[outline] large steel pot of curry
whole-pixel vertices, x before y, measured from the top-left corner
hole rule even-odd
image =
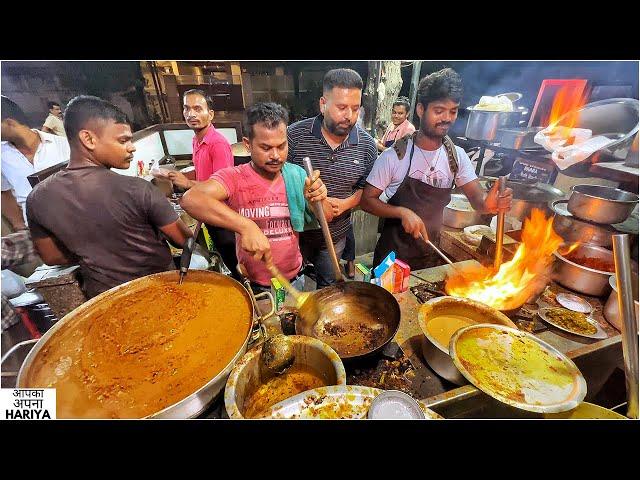
[[[65,316],[42,337],[27,356],[18,374],[17,388],[56,388],[58,418],[192,418],[203,412],[222,390],[234,365],[246,351],[258,315],[255,299],[238,281],[212,271],[189,271],[182,285],[178,285],[179,271],[171,271],[146,276],[115,287],[88,301]]]

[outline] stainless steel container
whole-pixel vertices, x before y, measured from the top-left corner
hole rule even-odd
[[[584,221],[571,215],[567,209],[567,200],[559,200],[551,203],[551,209],[554,213],[553,228],[556,233],[562,237],[565,242],[570,243],[581,242],[606,247],[608,248],[612,246],[612,234],[619,233],[616,229],[608,225],[602,225]]]
[[[262,345],[250,351],[236,364],[227,380],[224,397],[226,411],[230,419],[244,419],[245,405],[246,399],[262,385],[275,375],[261,368],[260,356],[262,352]],[[310,337],[298,335],[293,335],[288,337],[292,342],[295,356],[294,365],[305,365],[312,368],[323,377],[327,386],[334,385],[346,385],[346,375],[343,363],[336,352],[329,346],[320,340]]]
[[[579,184],[572,187],[572,193],[569,199],[568,206],[568,211],[573,215],[581,219],[602,224],[615,224],[623,222],[627,219],[639,201],[638,195],[620,189],[598,185]]]
[[[212,271],[189,271],[189,278],[204,282],[222,282],[230,285],[242,292],[249,302],[253,323],[248,330],[243,343],[226,367],[195,392],[172,405],[150,415],[145,418],[176,419],[183,419],[197,416],[205,410],[223,389],[228,376],[237,360],[245,353],[255,327],[265,318],[271,316],[275,310],[271,293],[260,294],[253,297],[253,293],[248,291],[238,282],[230,277]],[[38,353],[47,346],[52,337],[60,330],[70,324],[76,319],[100,308],[102,302],[116,295],[123,295],[129,292],[142,291],[149,281],[163,281],[177,284],[179,274],[178,270],[159,273],[139,278],[115,287],[89,300],[68,314],[56,323],[37,343],[31,350],[25,359],[19,371],[16,383],[16,388],[26,388],[25,383],[30,369],[33,365]],[[266,315],[260,316],[255,299],[265,295],[271,300],[271,311]]]
[[[620,314],[617,295],[616,276],[612,274],[609,279],[609,285],[611,286],[612,290],[604,307],[604,315],[607,321],[615,327],[618,331],[622,331],[622,318]],[[639,323],[640,311],[640,305],[638,291],[638,279],[636,276],[635,282],[632,286],[635,309],[636,323]]]
[[[518,150],[528,150],[533,149],[537,150],[544,149],[541,145],[536,144],[534,141],[535,136],[543,127],[530,127],[528,128],[508,128],[498,129],[495,140],[503,148]]]
[[[553,253],[557,259],[554,264],[554,269],[553,280],[565,287],[583,294],[601,297],[607,295],[610,291],[609,278],[612,272],[606,272],[586,267],[573,262],[561,255],[557,251]],[[587,244],[582,244],[574,250],[575,254],[591,258],[597,258],[606,260],[613,265],[614,261],[613,254],[611,251],[599,246]],[[559,250],[564,250],[569,246],[565,244]]]
[[[462,229],[468,226],[480,224],[483,216],[474,210],[471,206],[467,197],[463,194],[452,194],[450,203],[444,208],[443,215],[443,224],[450,227]]]
[[[490,323],[508,326],[516,328],[515,324],[504,314],[484,304],[468,299],[449,296],[434,298],[421,306],[418,315],[418,320],[423,336],[421,340],[422,352],[427,364],[440,376],[457,385],[462,385],[468,382],[458,370],[449,354],[449,345],[441,345],[431,334],[427,326],[431,319],[443,315],[458,315],[466,317],[475,323]]]
[[[522,107],[518,107],[514,112],[505,112],[478,110],[468,106],[468,118],[465,135],[468,139],[491,141],[495,140],[498,130],[512,127],[516,127],[525,120],[528,110]]]

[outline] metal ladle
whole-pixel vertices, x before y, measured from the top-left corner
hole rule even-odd
[[[198,222],[194,230],[193,236],[189,237],[184,243],[182,252],[180,260],[179,279],[178,283],[180,286],[183,282],[185,276],[188,272],[191,260],[197,237],[201,228],[202,222]]]
[[[260,358],[261,364],[272,373],[281,374],[294,364],[295,358],[293,344],[287,336],[280,334],[270,336],[264,328],[263,330],[265,337]],[[237,270],[241,277],[246,287],[250,289],[250,283],[247,277],[246,268],[241,263],[237,263]],[[275,271],[282,279],[284,278],[276,268],[272,265]],[[302,294],[289,284],[289,287],[302,296]],[[254,308],[259,311],[258,305],[254,302]],[[252,300],[253,302],[253,296],[251,295]]]
[[[426,239],[421,233],[420,236],[436,253],[452,267],[455,272],[465,278],[469,278],[468,277],[467,273],[458,265],[454,263],[438,248],[428,239]]]
[[[505,220],[506,212],[500,210],[497,217],[496,236],[496,240],[494,264],[494,270],[498,272],[502,263],[503,253],[504,231]],[[499,197],[503,195],[506,187],[506,176],[501,176],[499,179]]]

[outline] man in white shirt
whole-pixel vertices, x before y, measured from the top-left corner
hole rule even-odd
[[[497,193],[498,182],[486,196],[480,186],[469,158],[463,150],[455,145],[447,135],[448,129],[456,120],[462,95],[462,80],[456,72],[449,68],[428,75],[420,81],[417,93],[417,113],[420,118],[420,129],[413,133],[398,140],[378,157],[368,177],[361,199],[361,208],[372,214],[386,219],[382,233],[377,243],[374,255],[374,265],[378,265],[392,250],[396,252],[396,257],[408,263],[412,270],[427,268],[440,264],[441,260],[424,240],[438,242],[444,207],[450,202],[452,189],[456,186],[461,188],[475,210],[481,213],[494,213],[510,210],[512,191],[507,188],[502,196]]]
[[[1,186],[2,194],[2,213],[16,230],[24,227],[26,221],[25,204],[27,196],[32,189],[27,176],[57,164],[68,162],[70,155],[70,148],[66,138],[32,129],[27,126],[28,122],[24,113],[20,107],[3,95],[1,101],[1,150],[2,182]]]
[[[62,118],[62,111],[60,105],[56,102],[48,101],[49,114],[45,121],[43,125],[42,131],[56,135],[66,137],[66,133],[64,128],[64,124]]]

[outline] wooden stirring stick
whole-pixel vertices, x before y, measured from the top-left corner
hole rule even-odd
[[[291,283],[286,279],[272,262],[273,261],[266,261],[266,266],[269,271],[285,288],[294,298],[299,307],[307,299],[308,295],[301,292],[291,285]]]

